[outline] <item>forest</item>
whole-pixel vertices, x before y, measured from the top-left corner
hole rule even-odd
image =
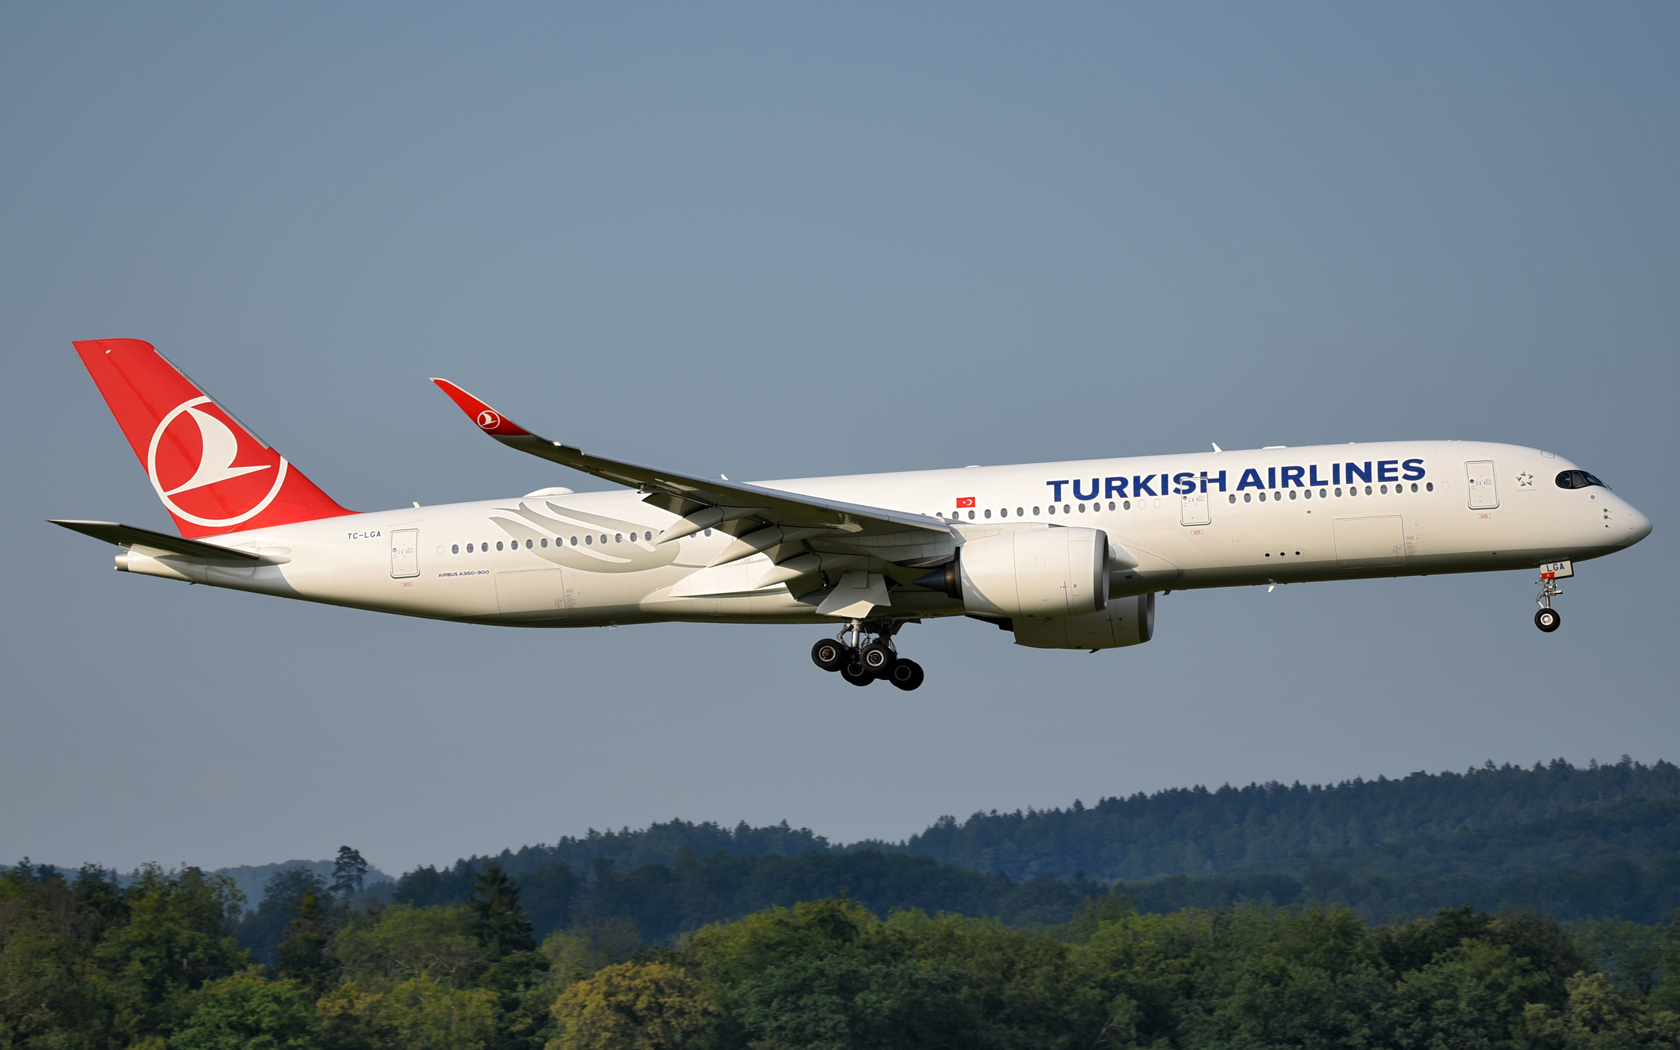
[[[0,1050],[18,1047],[542,1048],[625,1047],[1657,1047],[1680,1043],[1680,771],[1624,761],[1611,765],[1542,764],[1329,785],[1174,790],[1057,809],[942,819],[906,841],[834,844],[807,829],[673,822],[567,838],[369,882],[370,864],[347,845],[334,861],[239,869],[270,872],[250,901],[229,874],[148,866],[131,873],[24,863],[0,871]]]
[[[991,919],[904,909],[881,917],[845,896],[816,899],[699,927],[659,947],[643,942],[630,923],[597,915],[538,941],[515,880],[493,862],[477,874],[465,903],[442,905],[387,904],[358,893],[355,851],[347,849],[329,887],[311,872],[267,964],[238,942],[242,902],[227,876],[148,867],[123,882],[91,865],[70,876],[46,866],[14,867],[0,874],[0,1047],[288,1048],[292,1050],[712,1048],[1037,1047],[1193,1048],[1354,1047],[1604,1050],[1680,1046],[1680,926],[1598,921],[1565,926],[1532,912],[1488,913],[1457,907],[1424,918],[1368,925],[1344,908],[1262,904],[1145,914],[1122,892],[1093,892],[1061,924],[1026,930]]]

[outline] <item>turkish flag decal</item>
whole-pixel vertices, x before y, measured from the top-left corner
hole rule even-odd
[[[955,507],[960,508],[972,508],[976,506],[976,501],[975,497],[960,497],[956,499]]]

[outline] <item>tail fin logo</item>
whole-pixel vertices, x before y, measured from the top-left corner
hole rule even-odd
[[[499,428],[502,421],[500,416],[492,410],[486,409],[479,413],[476,419],[477,424],[485,431],[493,431]]]
[[[146,458],[147,473],[160,499],[173,514],[186,521],[209,528],[230,528],[257,516],[273,502],[286,480],[289,464],[283,456],[259,443],[207,396],[199,396],[181,403],[164,416],[152,434]]]

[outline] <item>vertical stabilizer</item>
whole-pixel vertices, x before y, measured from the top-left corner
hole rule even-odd
[[[107,339],[73,343],[182,536],[193,538],[354,513],[338,505],[274,449],[267,446],[146,342],[132,339]]]

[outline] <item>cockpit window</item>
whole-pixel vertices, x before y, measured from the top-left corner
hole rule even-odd
[[[1605,483],[1590,473],[1580,470],[1566,470],[1559,473],[1556,478],[1556,483],[1560,488],[1569,489],[1579,489],[1594,486],[1609,488]]]

